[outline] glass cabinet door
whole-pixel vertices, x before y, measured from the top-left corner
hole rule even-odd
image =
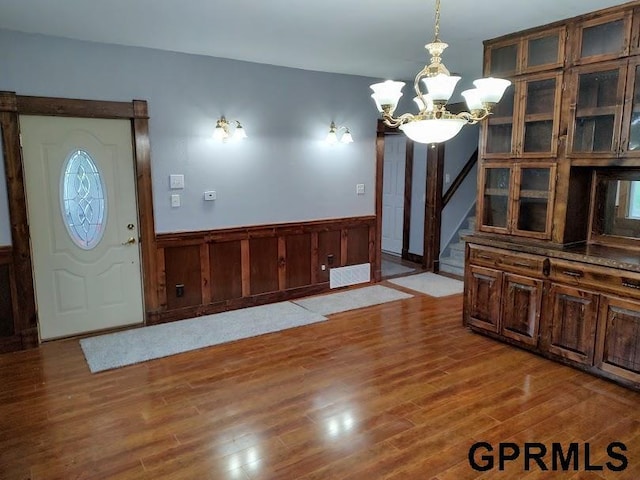
[[[509,43],[505,43],[493,45],[486,49],[485,68],[485,76],[492,76],[502,78],[513,75],[519,72],[520,44],[520,40],[514,40]]]
[[[626,96],[624,103],[624,114],[622,124],[623,125],[621,137],[621,155],[626,157],[633,156],[640,156],[640,59],[634,59],[629,64],[627,77]]]
[[[482,170],[483,192],[481,211],[482,216],[480,229],[487,231],[503,231],[505,234],[508,227],[509,207],[509,195],[511,183],[511,168],[507,166],[494,167],[492,166],[485,166]]]
[[[529,36],[524,39],[523,50],[524,57],[523,66],[523,72],[530,72],[543,69],[548,69],[563,66],[564,59],[566,31],[565,27],[562,27]]]
[[[616,63],[609,63],[601,66],[597,66],[598,70],[581,68],[576,71],[577,76],[574,80],[574,90],[571,94],[571,99],[576,102],[572,106],[572,111],[573,120],[570,126],[568,153],[575,155],[596,154],[603,156],[617,156],[619,129],[620,129],[624,86],[624,67]]]
[[[537,76],[532,79],[523,82],[522,86],[524,93],[523,121],[519,122],[522,126],[522,134],[517,150],[518,155],[529,156],[534,155],[538,157],[542,155],[555,156],[557,149],[557,139],[560,110],[559,100],[562,74],[556,73]]]
[[[578,37],[577,48],[573,55],[575,63],[580,64],[617,58],[628,54],[630,37],[632,12],[628,11],[593,19],[578,25],[575,32]]]
[[[551,211],[553,200],[553,196],[555,176],[555,167],[550,165],[544,166],[537,164],[518,166],[517,174],[519,182],[515,182],[519,187],[517,192],[514,233],[529,236],[533,236],[541,238],[549,238],[551,231]]]
[[[515,85],[511,84],[505,92],[500,102],[498,102],[494,108],[493,113],[488,119],[486,126],[486,136],[484,144],[484,152],[485,156],[504,157],[510,156],[514,150],[513,131],[514,115]]]

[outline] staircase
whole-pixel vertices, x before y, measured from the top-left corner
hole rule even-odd
[[[443,253],[447,253],[447,256],[440,256],[439,271],[462,277],[464,276],[465,243],[461,238],[474,233],[476,216],[469,216],[461,224],[453,238]],[[475,208],[470,211],[473,212]]]

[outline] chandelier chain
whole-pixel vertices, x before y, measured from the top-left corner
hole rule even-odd
[[[439,42],[440,16],[440,0],[436,0],[435,22],[435,26],[434,30],[435,34],[435,38],[434,40],[435,42]]]

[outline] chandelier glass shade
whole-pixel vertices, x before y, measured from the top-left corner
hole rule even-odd
[[[417,95],[414,99],[420,111],[416,114],[405,113],[395,117],[394,113],[402,94],[405,83],[391,80],[371,85],[373,92],[372,97],[386,125],[399,128],[411,139],[420,143],[441,143],[453,137],[467,124],[475,124],[490,115],[492,109],[500,100],[511,81],[491,77],[475,80],[473,83],[475,88],[463,91],[462,94],[469,110],[455,114],[448,111],[446,106],[453,93],[456,86],[461,77],[452,75],[442,62],[441,55],[448,45],[439,39],[440,8],[440,0],[436,0],[435,29],[434,41],[424,46],[431,56],[431,63],[423,68],[416,76],[414,82],[414,89]]]

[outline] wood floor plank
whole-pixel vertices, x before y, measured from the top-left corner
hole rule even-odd
[[[377,479],[468,480],[491,478],[545,479],[541,472],[524,472],[513,464],[507,473],[479,472],[472,469],[466,455],[475,441],[499,442],[593,442],[597,461],[603,461],[608,442],[619,440],[634,448],[626,477],[606,472],[574,472],[558,478],[639,478],[640,466],[640,394],[620,386],[476,334],[461,326],[462,295],[438,298],[415,294],[413,298],[330,316],[328,321],[190,352],[92,375],[87,367],[77,340],[54,341],[32,350],[0,355],[0,478],[24,480],[53,479],[161,479],[272,480]]]

